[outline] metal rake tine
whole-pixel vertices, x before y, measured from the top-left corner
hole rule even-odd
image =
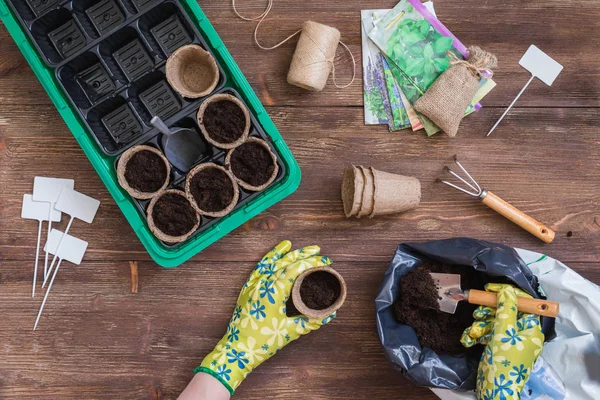
[[[474,186],[469,185],[469,186],[474,189],[479,193],[477,194],[481,194],[482,190],[480,186],[477,182],[468,172],[460,163],[455,154],[454,159],[454,161],[457,166],[464,172],[475,185],[478,188],[476,189],[472,187]]]
[[[478,197],[479,195],[480,194],[473,193],[462,188],[450,182],[443,180],[440,179],[439,181],[456,189],[462,192],[474,197]]]
[[[447,167],[446,167],[443,169],[465,184],[475,191],[478,194],[473,194],[470,192],[467,193],[477,196],[478,196],[481,191],[481,190],[477,188],[472,185],[467,181],[460,176],[449,168]]]

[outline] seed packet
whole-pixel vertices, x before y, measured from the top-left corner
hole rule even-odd
[[[364,101],[365,125],[387,124],[391,130],[394,127],[385,79],[383,65],[379,50],[367,36],[368,29],[372,29],[372,12],[364,9],[361,13],[362,37]],[[364,25],[370,23],[370,25]]]
[[[387,57],[393,73],[409,102],[413,103],[421,97],[432,83],[450,66],[449,57],[445,54],[449,51],[453,52],[458,58],[463,59],[468,55],[466,48],[444,27],[430,11],[417,0],[401,0],[394,8],[380,19],[369,33],[371,39]],[[418,115],[429,135],[439,132],[439,128],[425,117]],[[481,107],[475,100],[464,114],[469,114]],[[490,86],[483,78],[481,85],[489,92]],[[479,91],[475,99],[482,97]]]

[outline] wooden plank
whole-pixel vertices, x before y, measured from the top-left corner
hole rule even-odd
[[[489,139],[484,136],[494,111],[484,110],[465,119],[460,136],[452,139],[442,135],[428,139],[421,133],[404,132],[390,135],[383,127],[363,127],[361,113],[352,108],[332,109],[280,107],[268,110],[300,163],[303,173],[303,183],[295,194],[252,220],[198,256],[197,260],[221,260],[225,251],[232,260],[254,260],[265,247],[285,238],[294,239],[299,246],[314,243],[322,245],[328,255],[340,261],[369,259],[388,260],[397,244],[404,241],[424,241],[464,235],[544,252],[562,261],[600,261],[600,142],[596,127],[600,122],[600,116],[591,109],[519,109]],[[115,260],[150,259],[74,140],[52,110],[39,111],[36,107],[5,105],[6,112],[0,121],[0,186],[5,188],[0,194],[0,255],[5,259],[33,258],[35,242],[35,223],[18,218],[22,195],[31,191],[34,175],[48,175],[75,178],[77,189],[103,201],[93,227],[80,222],[74,224],[72,233],[90,241],[87,260]],[[418,209],[404,214],[382,218],[356,220],[343,218],[339,189],[343,168],[350,163],[374,166],[382,170],[419,177],[423,185],[422,204]],[[557,230],[557,240],[548,246],[496,214],[476,200],[435,182],[453,154],[457,154],[482,185]]]
[[[495,78],[499,85],[482,103],[487,107],[506,107],[530,76],[517,63],[530,44],[534,43],[564,65],[565,69],[550,89],[540,82],[534,82],[516,106],[521,107],[600,107],[600,82],[592,77],[600,75],[600,68],[594,48],[600,43],[596,35],[589,35],[600,28],[600,8],[591,0],[573,0],[560,2],[507,0],[484,6],[478,0],[467,0],[458,5],[448,2],[437,2],[435,6],[439,17],[466,45],[476,44],[497,54],[500,62]],[[286,84],[286,76],[295,46],[295,40],[273,51],[262,51],[253,44],[253,32],[255,24],[238,19],[232,11],[230,1],[201,2],[202,7],[261,99],[267,105],[311,106],[316,105],[362,105],[360,9],[393,7],[395,0],[371,0],[354,3],[335,1],[322,2],[314,0],[298,3],[283,0],[276,3],[271,14],[259,31],[263,43],[271,45],[293,33],[308,19],[337,27],[342,33],[342,40],[350,47],[358,62],[357,79],[350,89],[338,90],[330,83],[322,93],[313,94]],[[47,97],[6,30],[2,28],[0,32],[0,46],[3,55],[0,65],[0,81],[0,104],[50,104]],[[350,58],[339,49],[337,65],[340,81],[350,77]],[[244,1],[240,5],[240,12],[257,16],[262,10],[263,2]],[[464,10],[477,10],[478,14],[471,16]],[[544,21],[533,26],[532,21]]]
[[[66,263],[58,275],[37,332],[31,330],[42,297],[30,298],[31,270],[25,262],[2,262],[0,281],[0,314],[3,318],[0,340],[0,397],[4,399],[29,398],[121,398],[175,398],[191,378],[193,369],[220,339],[228,322],[239,291],[252,267],[248,262],[192,262],[174,270],[166,270],[147,262],[139,262],[139,294],[130,293],[129,266],[127,262],[83,262],[79,267]],[[301,398],[309,394],[311,399],[392,399],[435,398],[425,389],[417,388],[395,371],[385,358],[375,330],[373,303],[388,261],[336,262],[335,267],[346,279],[349,293],[347,301],[334,322],[286,347],[282,352],[256,370],[239,389],[237,396],[244,399],[262,399],[267,392],[270,399]],[[600,281],[600,264],[577,263],[570,266],[594,281]]]

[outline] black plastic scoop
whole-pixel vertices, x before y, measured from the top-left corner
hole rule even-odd
[[[206,145],[203,139],[199,136],[197,132],[191,129],[183,128],[178,128],[171,130],[158,116],[154,116],[150,123],[159,130],[163,134],[161,142],[166,157],[173,166],[182,172],[186,173],[206,151]]]

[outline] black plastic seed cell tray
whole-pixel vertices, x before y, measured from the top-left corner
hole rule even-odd
[[[251,113],[251,127],[249,136],[259,138],[265,140],[269,145],[276,156],[279,169],[278,175],[272,185],[282,180],[286,173],[285,165],[282,161],[278,153],[273,147],[269,138]],[[195,165],[203,163],[212,162],[224,167],[227,150],[223,150],[206,143],[207,152],[198,159]],[[201,138],[202,136],[196,120],[197,110],[193,110],[175,121],[172,126],[176,128],[186,128],[194,130]],[[177,189],[185,191],[185,186],[186,174],[182,173],[171,164],[171,178],[170,183],[167,189]],[[240,195],[238,202],[234,210],[243,206],[253,199],[261,194],[261,192],[253,192],[238,186]],[[201,216],[201,222],[197,230],[192,237],[204,231],[209,228],[220,219],[205,216]],[[160,133],[143,144],[154,147],[164,152],[161,144],[162,134]],[[133,199],[141,214],[146,218],[146,210],[151,200],[141,200]],[[245,104],[243,100],[235,90],[226,88],[217,92],[230,94],[238,98]],[[115,170],[118,164],[119,156],[115,160]],[[176,246],[163,242],[163,245],[170,247]]]
[[[118,155],[130,147],[156,136],[158,132],[149,122],[156,114],[168,124],[179,119],[193,109],[197,108],[204,99],[188,99],[181,96],[172,89],[166,80],[165,69],[166,59],[178,48],[187,44],[196,44],[211,51],[195,26],[176,0],[9,0],[9,4],[13,7],[27,29],[46,63],[55,70],[58,80],[90,132],[104,153],[110,155]],[[223,69],[219,64],[220,80],[216,90],[227,84]]]

